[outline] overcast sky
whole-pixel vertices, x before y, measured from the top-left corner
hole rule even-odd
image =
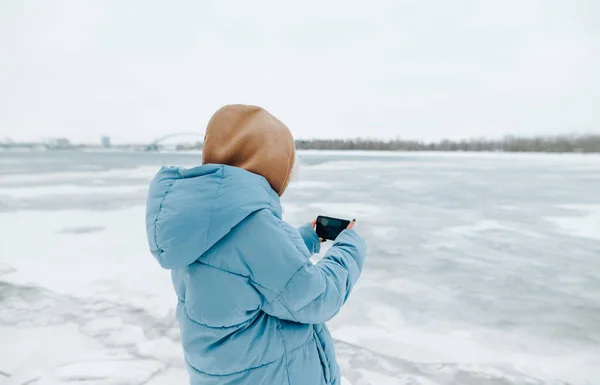
[[[507,133],[524,135],[600,131],[600,5],[598,0],[553,0],[453,1],[449,0],[331,1],[239,1],[0,0],[0,137],[26,140],[65,135],[76,141],[98,142],[101,135],[110,135],[114,142],[147,142],[162,135],[180,131],[202,132],[211,114],[224,103],[246,103],[264,106],[288,125],[297,137],[400,137],[430,140],[445,137],[455,138],[480,136],[497,137]]]

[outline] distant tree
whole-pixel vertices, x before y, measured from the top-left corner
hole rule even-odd
[[[572,135],[525,137],[507,136],[502,139],[492,140],[483,138],[455,141],[445,139],[438,142],[424,142],[397,138],[392,140],[356,139],[352,140],[344,139],[330,139],[296,140],[297,149],[341,150],[403,151],[472,151],[476,152],[487,151],[520,152],[557,152],[561,153],[576,152],[585,153],[600,152],[600,135],[589,134],[585,135]]]

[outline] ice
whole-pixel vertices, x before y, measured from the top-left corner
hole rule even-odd
[[[532,237],[542,237],[542,235],[536,232],[524,228],[518,224],[511,223],[509,222],[505,223],[495,220],[484,220],[467,225],[450,227],[449,227],[438,234],[439,238],[447,238],[456,239],[456,237],[468,237],[477,236],[483,233],[490,233],[515,232]]]
[[[108,344],[112,346],[120,346],[135,345],[141,343],[143,343],[146,339],[143,329],[141,327],[133,325],[126,325],[116,330],[113,330],[110,334],[104,341]]]
[[[119,329],[123,327],[123,319],[116,317],[108,317],[110,318],[96,319],[91,321],[82,326],[81,331],[86,334],[94,337],[106,334],[116,329]]]
[[[161,326],[155,319],[148,325],[144,315],[136,315],[126,308],[121,308],[117,305],[108,303],[93,310],[86,308],[72,299],[58,297],[42,289],[35,289],[35,294],[28,303],[30,312],[35,320],[48,319],[49,313],[58,312],[58,319],[53,323],[40,327],[5,326],[0,328],[0,338],[7,349],[0,349],[0,372],[5,373],[6,384],[20,384],[28,382],[57,384],[79,382],[110,385],[145,382],[166,368],[181,369],[182,363],[181,347],[174,341],[165,341],[166,336],[152,341],[145,336]],[[10,309],[18,305],[13,302],[3,303],[3,311],[0,315],[0,324],[11,324]],[[42,305],[47,301],[54,302],[54,307],[49,308]],[[121,317],[110,316],[111,313],[121,314]],[[171,320],[167,329],[175,326]]]
[[[350,220],[356,216],[356,218],[362,218],[366,217],[373,218],[383,213],[384,209],[380,206],[373,204],[366,204],[359,202],[342,203],[332,202],[325,202],[323,203],[312,203],[308,205],[308,208],[314,211],[321,212],[326,212],[330,216],[338,217]]]
[[[21,188],[17,187],[7,188],[0,188],[0,197],[7,197],[16,199],[41,197],[51,195],[74,195],[97,194],[113,194],[117,196],[120,194],[129,193],[136,193],[147,194],[147,187],[141,186],[89,186],[67,185],[56,185],[58,186],[46,187],[33,187]]]
[[[136,298],[149,296],[154,300],[147,306],[156,307],[162,303],[156,301],[162,299],[166,308],[171,308],[173,298],[169,273],[161,268],[150,259],[145,238],[145,229],[143,225],[144,207],[138,206],[130,209],[113,212],[88,212],[76,210],[53,212],[43,212],[21,211],[7,215],[0,215],[0,226],[3,230],[3,241],[0,245],[0,254],[17,271],[4,278],[16,283],[33,284],[48,288],[55,292],[78,296],[102,296],[116,301],[131,302]],[[105,231],[81,234],[64,233],[64,227],[92,226],[106,227]],[[30,234],[35,234],[35,242],[31,242]]]
[[[177,365],[177,363],[181,363],[183,359],[183,355],[178,341],[166,336],[165,337],[161,337],[154,340],[147,340],[138,344],[137,347],[137,353],[145,357],[150,357],[172,365]]]
[[[502,205],[498,205],[499,208],[505,210],[511,211],[515,211],[520,209],[519,207],[514,205],[509,205],[506,204]]]
[[[65,171],[55,172],[16,174],[9,173],[0,175],[0,186],[7,186],[38,185],[48,185],[53,186],[57,184],[70,186],[72,182],[87,182],[91,181],[101,185],[105,181],[124,181],[133,178],[140,178],[144,180],[151,179],[158,172],[158,167],[154,166],[146,166],[127,169],[117,169],[93,171],[88,170],[84,171]]]
[[[376,164],[375,162],[370,163],[359,160],[355,160],[353,161],[342,161],[334,163],[325,163],[314,166],[314,171],[326,172],[330,173],[343,171],[346,172],[366,173],[366,177],[372,176],[376,178],[378,176],[371,171],[380,170],[404,168],[404,164],[399,161],[380,164]]]
[[[319,152],[300,152],[303,165],[300,179],[293,182],[283,198],[284,218],[296,226],[322,215],[358,218],[357,227],[367,239],[370,251],[361,278],[344,308],[329,324],[334,337],[345,382],[355,385],[406,384],[436,385],[463,384],[491,385],[594,384],[600,376],[597,363],[600,356],[600,284],[595,273],[600,270],[598,252],[600,157],[548,155]],[[47,153],[29,165],[26,158],[2,163],[19,165],[19,174],[0,171],[0,385],[84,383],[89,384],[126,384],[146,382],[151,385],[187,383],[177,323],[174,317],[176,301],[169,276],[149,255],[144,226],[145,189],[158,167],[156,155],[140,154],[114,162],[115,154]],[[161,154],[167,163],[193,166],[199,155]],[[313,261],[318,261],[332,244],[328,241]],[[64,163],[64,170],[52,165]]]
[[[300,181],[292,181],[289,186],[287,192],[299,190],[328,190],[336,187],[337,186],[335,182],[333,182],[326,184],[314,181],[298,180]]]
[[[554,223],[565,232],[574,236],[600,240],[600,205],[562,205],[562,207],[572,210],[580,214],[579,216],[559,217],[546,217],[546,219]]]
[[[528,153],[498,152],[466,152],[456,151],[448,152],[414,151],[407,152],[399,151],[374,151],[352,150],[338,151],[340,150],[302,150],[298,151],[301,156],[326,157],[331,159],[352,157],[355,158],[374,158],[378,159],[393,158],[420,158],[451,159],[486,160],[490,159],[502,162],[509,161],[523,161],[527,162],[533,160],[546,163],[565,163],[569,165],[576,164],[587,164],[596,165],[600,164],[600,155],[593,153],[536,153],[532,152]]]
[[[189,383],[189,377],[187,373],[184,369],[169,369],[160,373],[151,379],[146,385],[184,385]]]
[[[41,377],[39,381],[41,384],[50,379],[55,379],[60,382],[71,383],[75,381],[85,383],[90,383],[106,385],[122,385],[134,383],[143,383],[147,381],[155,374],[163,369],[163,365],[158,361],[146,360],[106,360],[104,361],[93,361],[72,363],[60,367],[45,377]]]
[[[372,230],[372,235],[377,238],[381,241],[386,241],[390,239],[396,234],[397,230],[397,229],[392,226],[379,226],[373,229]]]
[[[63,364],[79,360],[84,356],[92,356],[102,350],[102,345],[94,339],[85,336],[78,332],[76,324],[67,324],[58,326],[26,328],[0,326],[0,336],[3,346],[0,350],[0,371],[9,374],[7,385],[21,384],[42,376]]]
[[[394,377],[390,376],[383,375],[379,373],[364,369],[360,370],[361,374],[365,377],[369,378],[373,383],[380,385],[391,385],[408,384],[407,382],[399,381],[399,379]]]
[[[435,383],[423,377],[408,374],[400,377],[383,375],[379,373],[369,370],[364,369],[359,371],[364,377],[369,379],[369,383],[373,384],[382,385],[437,385],[440,383]]]

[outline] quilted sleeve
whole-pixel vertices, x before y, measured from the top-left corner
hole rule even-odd
[[[299,232],[305,244],[311,255],[320,252],[321,245],[320,240],[310,223],[308,223],[298,228],[298,232]]]
[[[322,260],[315,264],[308,259],[310,255],[299,232],[271,215],[270,219],[251,221],[256,223],[253,239],[255,247],[247,249],[246,258],[255,288],[262,293],[264,301],[262,309],[266,313],[281,319],[310,324],[316,324],[326,322],[336,314],[347,299],[360,275],[366,254],[366,244],[355,230],[344,230]]]

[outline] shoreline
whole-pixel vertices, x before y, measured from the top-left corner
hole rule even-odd
[[[527,156],[537,157],[562,155],[560,156],[587,157],[596,157],[600,156],[600,152],[559,152],[549,151],[545,152],[539,151],[474,151],[452,150],[444,151],[436,150],[426,151],[428,150],[409,151],[403,150],[399,151],[393,150],[362,150],[358,149],[354,150],[338,149],[298,149],[296,153],[307,155],[320,155],[335,156],[354,155],[380,157],[418,157],[435,155],[436,156],[482,157]],[[66,148],[62,149],[44,148],[26,148],[20,147],[6,148],[0,147],[0,153],[48,153],[52,152],[59,153],[100,153],[113,154],[117,153],[138,154],[179,154],[183,155],[190,154],[196,155],[202,153],[202,150],[172,150],[168,149],[153,151],[145,151],[141,149],[129,148],[108,148],[108,149],[88,147],[82,148]]]

